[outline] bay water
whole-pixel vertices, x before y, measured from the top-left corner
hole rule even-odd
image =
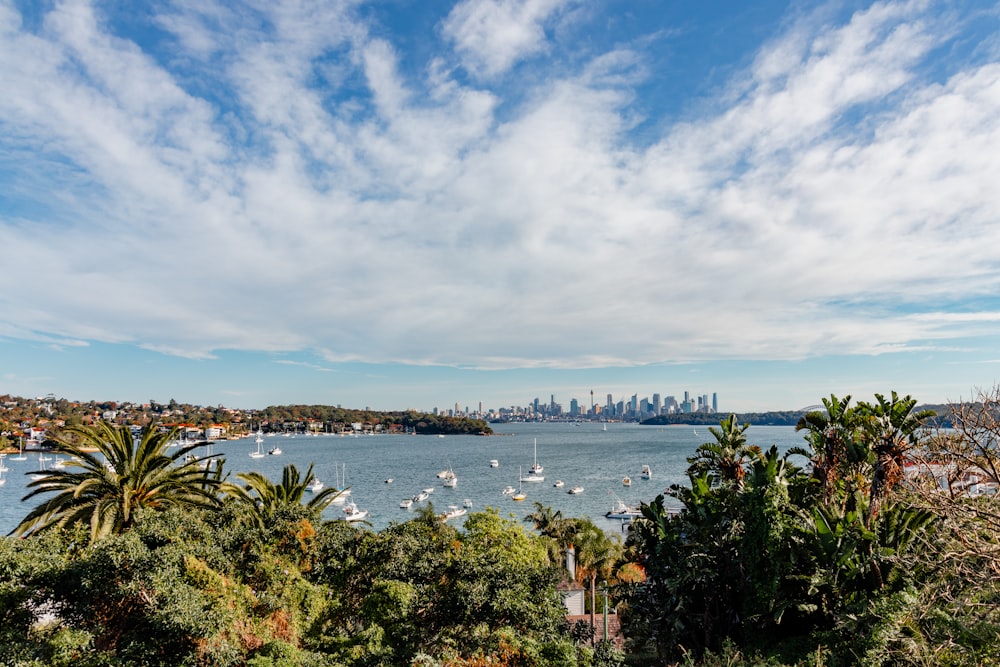
[[[303,475],[311,463],[316,476],[329,487],[344,478],[359,509],[369,510],[368,525],[375,531],[412,518],[414,511],[430,502],[438,514],[469,499],[473,512],[489,506],[519,520],[534,510],[534,501],[550,507],[568,517],[589,517],[604,529],[620,533],[623,523],[604,516],[618,498],[630,504],[651,500],[672,484],[687,484],[688,459],[702,443],[715,441],[706,427],[685,425],[643,426],[633,423],[547,422],[493,424],[495,436],[439,435],[265,436],[264,451],[279,445],[283,454],[254,459],[248,455],[257,448],[253,438],[214,443],[212,454],[225,457],[225,470],[231,473],[258,471],[279,484],[284,466],[293,463]],[[2,473],[6,483],[0,487],[0,534],[8,534],[45,495],[23,502],[29,475],[39,469],[38,453],[26,453],[27,461],[4,460],[9,471]],[[804,445],[803,434],[788,426],[752,426],[747,432],[749,442],[766,449],[775,443],[782,452],[795,445]],[[544,465],[544,482],[519,483],[519,475],[532,466],[536,440],[538,463]],[[402,510],[399,502],[426,488],[434,489],[428,500]],[[455,488],[444,487],[437,473],[450,467],[459,479]],[[508,485],[519,486],[528,496],[520,503],[500,493]],[[338,519],[342,507],[332,504],[323,515],[327,519]],[[652,468],[651,480],[639,477],[642,465]],[[567,493],[575,484],[585,488],[579,495]],[[623,486],[623,477],[631,477],[631,487]],[[498,459],[499,467],[490,467],[490,459]],[[556,479],[564,481],[563,487],[554,487]],[[460,526],[465,516],[451,521]]]

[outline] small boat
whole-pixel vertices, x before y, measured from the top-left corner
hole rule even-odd
[[[606,518],[613,519],[619,519],[624,521],[628,521],[641,516],[641,512],[638,507],[627,505],[621,498],[616,498],[615,502],[612,506],[611,510],[605,514]]]
[[[517,490],[515,487],[508,485],[501,491],[502,495],[511,495],[517,492]]]
[[[412,501],[415,503],[421,502],[429,498],[429,494],[424,491],[422,491],[412,496]]]
[[[388,484],[389,484],[393,483],[394,479],[390,477],[390,478],[385,479],[385,483]]]
[[[622,482],[623,486],[627,487],[631,486],[631,478],[627,475],[623,477]]]
[[[473,503],[471,499],[467,498],[463,500],[463,506],[467,508],[469,508],[473,507]]]
[[[497,468],[501,465],[500,464],[498,459],[491,459],[489,463],[491,468]]]
[[[540,474],[544,469],[542,465],[537,462],[537,438],[534,438],[534,445],[533,464],[531,468],[529,468],[529,475],[540,476]]]
[[[565,483],[561,480],[556,480],[553,485],[554,487],[559,488],[563,487]]]
[[[309,483],[306,488],[306,491],[315,493],[321,491],[325,485],[319,479],[314,477]]]
[[[283,453],[281,448],[277,446],[274,446],[268,450],[268,455],[275,456],[281,455]]]
[[[467,509],[454,505],[450,505],[447,511],[442,515],[442,519],[446,521],[450,519],[459,517],[467,514]]]
[[[408,498],[401,501],[399,507],[405,509],[409,509],[412,505],[414,501],[413,500],[413,499]]]
[[[24,455],[23,446],[24,442],[24,438],[22,436],[19,441],[19,451],[18,456],[12,457],[11,456],[11,460],[18,461],[26,461],[27,457]]]
[[[423,492],[429,495],[434,493],[434,487],[428,487],[423,489]]]
[[[517,492],[511,495],[512,500],[517,501],[522,501],[526,499],[526,495],[521,489],[519,484]],[[520,473],[521,471],[519,467],[519,477],[521,477]]]
[[[342,510],[341,519],[348,522],[360,521],[366,519],[370,513],[366,510],[360,510],[355,503],[352,501],[346,504]]]
[[[568,491],[569,494],[578,494],[582,493],[585,489],[581,486],[578,485],[571,487]]]
[[[250,458],[261,458],[265,456],[265,454],[262,449],[263,438],[261,430],[258,430],[256,438],[257,449],[249,453]]]
[[[443,482],[443,487],[454,488],[457,486],[457,476],[453,476],[446,478]]]
[[[647,464],[642,464],[641,475],[642,479],[648,480],[651,479],[651,475],[652,475],[650,466]]]

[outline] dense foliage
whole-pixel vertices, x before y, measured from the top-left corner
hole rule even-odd
[[[979,563],[997,567],[996,527],[982,521],[974,529],[968,511],[964,525],[950,518],[945,509],[995,503],[995,498],[977,498],[961,491],[961,479],[948,464],[957,451],[953,437],[933,451],[934,464],[921,466],[937,436],[923,427],[933,413],[916,409],[916,400],[893,393],[851,406],[850,397],[824,399],[824,410],[803,415],[797,424],[808,446],[783,453],[747,443],[745,429],[733,415],[710,430],[714,438],[689,458],[689,485],[676,486],[643,507],[643,518],[635,522],[626,547],[630,559],[644,567],[647,578],[620,591],[634,653],[651,653],[659,663],[702,657],[704,664],[753,664],[756,659],[815,665],[991,665],[1000,648],[1000,631],[995,612],[1000,592],[995,576],[957,583],[954,555],[977,544]],[[996,439],[979,451],[978,472],[996,458]],[[947,615],[941,607],[942,589],[949,589]],[[940,476],[951,469],[953,486]]]
[[[251,473],[228,479],[221,464],[204,466],[196,447],[164,449],[172,434],[149,428],[135,436],[125,427],[77,425],[61,433],[57,446],[77,463],[32,484],[28,496],[43,501],[18,528],[23,537],[0,540],[0,665],[254,665],[391,665],[448,666],[613,665],[993,665],[1000,654],[1000,517],[995,492],[1000,462],[1000,391],[951,414],[955,428],[944,433],[925,428],[932,415],[896,393],[855,404],[833,395],[797,422],[806,446],[786,452],[748,442],[748,426],[732,414],[709,429],[712,438],[689,457],[688,482],[646,504],[624,544],[583,517],[569,517],[538,504],[526,520],[534,530],[493,510],[471,514],[460,529],[442,522],[429,505],[412,520],[377,531],[320,517],[335,492],[305,494],[312,473],[288,466],[278,482]],[[567,574],[562,566],[570,549],[575,554],[577,580],[586,587],[591,624],[571,627],[556,586]],[[627,637],[627,657],[608,643],[592,646],[594,617],[609,589]]]

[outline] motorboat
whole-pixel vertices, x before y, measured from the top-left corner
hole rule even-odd
[[[314,477],[309,483],[306,487],[306,491],[315,493],[321,491],[325,486],[323,482],[317,478]]]
[[[342,511],[341,519],[345,521],[352,522],[364,520],[369,516],[368,510],[360,510],[355,503],[352,501],[345,505]]]
[[[390,478],[385,479],[385,483],[388,484],[389,484],[393,483],[394,479],[390,477]]]
[[[468,509],[455,505],[450,505],[447,511],[441,516],[444,521],[462,516],[467,514]]]
[[[508,485],[501,491],[502,495],[511,495],[517,492],[517,490],[514,486]]]
[[[583,492],[584,491],[584,487],[577,485],[576,485],[572,487],[568,490],[569,495],[570,494],[579,494]]]
[[[642,464],[641,475],[642,479],[649,480],[652,475],[650,466],[647,464]]]
[[[497,468],[501,465],[500,464],[498,459],[491,459],[489,463],[491,468]]]
[[[627,487],[631,486],[631,478],[627,475],[623,477],[622,482],[623,486]]]
[[[443,487],[454,488],[457,486],[457,476],[453,476],[446,478],[443,482]]]
[[[399,505],[401,509],[402,508],[405,509],[409,509],[412,505],[414,501],[410,498],[409,498],[402,500]]]
[[[553,485],[554,487],[559,488],[563,487],[565,483],[561,480],[556,480]]]
[[[275,447],[271,447],[268,451],[268,455],[275,456],[281,455],[283,453],[281,448],[277,446],[273,446]]]
[[[467,508],[472,508],[473,506],[473,502],[471,499],[467,498],[463,500],[463,506]]]
[[[413,503],[418,503],[428,499],[430,494],[426,493],[426,491],[422,491],[415,494],[412,498]]]
[[[620,499],[617,498],[610,511],[605,514],[606,518],[630,521],[635,518],[642,516],[640,509],[635,506],[630,506]]]

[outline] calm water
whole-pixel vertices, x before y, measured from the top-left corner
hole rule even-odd
[[[595,423],[565,424],[495,424],[496,437],[379,435],[354,437],[322,436],[265,437],[264,450],[279,444],[284,454],[252,460],[248,453],[256,448],[253,438],[215,444],[213,453],[226,456],[226,469],[232,472],[259,471],[278,483],[284,465],[295,464],[303,474],[311,462],[316,475],[329,486],[346,465],[346,481],[359,508],[369,510],[372,529],[380,530],[392,522],[406,521],[422,503],[407,511],[399,507],[400,501],[427,487],[435,487],[429,500],[439,513],[470,498],[474,511],[491,506],[520,518],[533,511],[535,500],[562,511],[565,516],[588,516],[606,529],[619,531],[621,523],[603,518],[617,496],[630,504],[652,499],[672,483],[686,483],[687,459],[699,444],[713,439],[705,427],[677,426],[650,427],[633,424],[608,424],[606,432]],[[28,472],[38,471],[37,454],[30,454],[24,463],[6,458],[5,484],[0,487],[0,532],[9,533],[35,503],[22,503]],[[753,426],[748,430],[749,442],[766,448],[775,443],[782,450],[805,443],[792,427]],[[544,466],[545,482],[520,484],[528,499],[518,503],[500,493],[506,485],[518,486],[519,466],[526,472],[532,463],[533,441],[537,438],[538,462]],[[458,477],[457,488],[444,488],[436,474],[450,465]],[[642,480],[639,475],[643,463],[652,467],[652,480]],[[324,517],[333,519],[340,514],[339,506],[330,506]],[[566,492],[574,485],[584,486],[584,493],[572,496]],[[622,479],[626,474],[632,478],[632,487],[623,487]],[[490,468],[489,459],[499,459],[500,468]],[[560,489],[552,485],[557,478],[566,484]]]

